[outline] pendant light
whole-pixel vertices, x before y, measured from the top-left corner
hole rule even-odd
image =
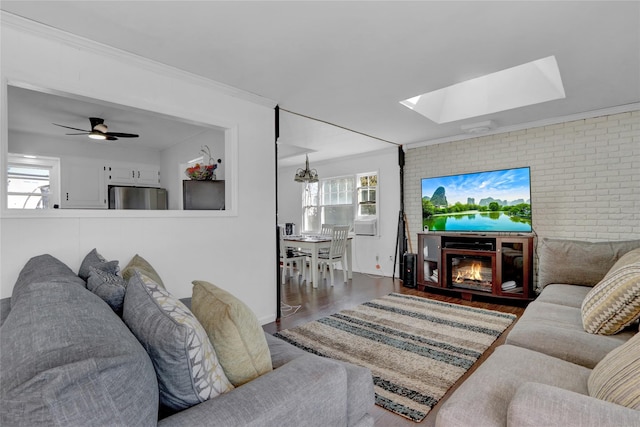
[[[304,170],[300,168],[297,170],[294,179],[297,182],[318,182],[319,178],[316,170],[309,168],[309,164],[308,155],[306,155],[306,161]]]

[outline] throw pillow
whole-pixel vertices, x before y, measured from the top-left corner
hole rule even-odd
[[[83,260],[79,269],[78,276],[84,280],[88,280],[90,273],[90,267],[94,267],[112,274],[117,274],[119,270],[119,261],[107,261],[103,256],[99,254],[95,248],[87,254]]]
[[[587,295],[582,304],[581,311],[584,330],[595,334],[609,335],[617,333],[640,316],[640,247],[627,253],[618,260],[607,274]]]
[[[0,350],[0,426],[155,426],[158,418],[158,386],[151,360],[143,348],[127,327],[99,297],[86,289],[82,280],[72,273],[82,285],[58,281],[37,281],[26,284],[1,329]]]
[[[135,272],[128,284],[124,303],[123,320],[146,349],[156,370],[161,404],[173,410],[181,410],[205,401],[233,389],[219,363],[214,350],[203,328],[185,305],[173,296],[151,278],[139,272]]]
[[[87,288],[106,302],[117,314],[121,315],[123,306],[126,287],[126,281],[121,277],[111,273],[103,271],[92,266],[90,269],[90,274],[87,283]]]
[[[86,287],[85,281],[76,275],[74,271],[61,261],[49,254],[44,254],[33,257],[29,259],[20,272],[12,291],[11,302],[11,308],[17,303],[23,293],[26,286],[32,283],[40,282],[53,283],[65,283],[71,285],[78,285],[82,287]]]
[[[272,370],[271,356],[264,332],[255,315],[248,306],[228,292],[221,289],[210,283],[203,281],[193,281],[192,311],[203,326],[220,360],[222,366],[227,376],[234,386],[238,386],[250,381]]]
[[[628,341],[610,352],[593,369],[588,380],[588,390],[590,396],[634,409],[640,410],[640,334],[636,334]]]
[[[127,281],[133,276],[136,271],[138,271],[150,278],[164,289],[165,287],[160,277],[156,271],[147,260],[140,256],[141,255],[136,254],[130,261],[126,267],[122,270],[122,275]]]

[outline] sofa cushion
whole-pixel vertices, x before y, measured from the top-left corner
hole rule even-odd
[[[151,278],[136,271],[129,281],[124,302],[123,319],[148,352],[155,368],[159,386],[161,404],[173,410],[179,410],[187,408],[233,389],[233,385],[229,381],[218,362],[215,352],[204,330],[197,320],[184,304],[170,294]]]
[[[92,266],[87,281],[87,288],[106,302],[117,314],[121,315],[123,306],[126,287],[126,281],[121,277],[111,273],[99,269]]]
[[[214,348],[226,375],[234,386],[240,386],[272,370],[272,364],[269,349],[264,332],[255,315],[249,307],[230,293],[205,281],[193,281],[192,312],[203,326]]]
[[[540,290],[549,284],[568,284],[593,286],[599,282],[618,259],[627,252],[640,246],[640,240],[601,242],[593,242],[559,239],[543,238],[538,246],[539,261],[538,286]]]
[[[640,247],[627,253],[620,258],[606,275],[588,294],[582,304],[582,321],[585,330],[590,333],[608,335],[615,334],[640,317]]]
[[[570,391],[532,381],[519,386],[510,402],[506,422],[506,427],[571,427],[638,426],[638,412],[622,406]]]
[[[144,274],[155,282],[163,288],[165,288],[165,286],[161,279],[159,275],[156,271],[147,260],[140,256],[141,255],[136,254],[122,271],[122,275],[127,281],[133,276],[136,271],[139,271]]]
[[[582,286],[562,284],[550,284],[544,288],[542,292],[538,296],[535,301],[562,305],[580,309],[586,296],[593,288],[589,286]]]
[[[610,352],[592,371],[588,381],[589,394],[594,397],[634,409],[640,410],[640,333],[636,335],[624,344]]]
[[[99,254],[95,248],[86,255],[81,264],[78,274],[79,277],[86,281],[89,277],[90,273],[90,268],[92,267],[108,272],[112,274],[117,274],[119,271],[119,261],[107,261],[103,256]]]
[[[156,425],[158,411],[158,389],[153,366],[146,352],[126,326],[101,299],[76,282],[36,282],[20,284],[19,295],[0,330],[0,426],[57,426]]]
[[[38,282],[47,282],[72,283],[85,287],[86,285],[85,281],[77,276],[68,266],[56,258],[48,254],[44,254],[30,258],[20,272],[12,292],[11,301],[11,306],[17,303],[26,284]]]
[[[592,368],[612,350],[625,342],[635,334],[635,330],[626,330],[615,335],[608,336],[589,334],[582,328],[581,312],[580,308],[535,301],[531,303],[506,337],[506,343],[534,350],[587,367]]]
[[[520,386],[531,381],[556,387],[586,395],[588,394],[587,383],[590,369],[534,351],[509,345],[501,345],[463,382],[443,404],[436,415],[436,425],[452,427],[485,426],[505,426],[510,402]]]

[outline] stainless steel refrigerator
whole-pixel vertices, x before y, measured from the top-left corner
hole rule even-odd
[[[128,209],[151,210],[166,210],[168,206],[167,190],[163,188],[133,187],[131,186],[109,186],[109,209]]]

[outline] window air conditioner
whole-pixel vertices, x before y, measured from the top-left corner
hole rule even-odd
[[[370,220],[356,220],[354,226],[354,230],[356,235],[364,235],[375,236],[377,232],[377,219],[372,219]]]

